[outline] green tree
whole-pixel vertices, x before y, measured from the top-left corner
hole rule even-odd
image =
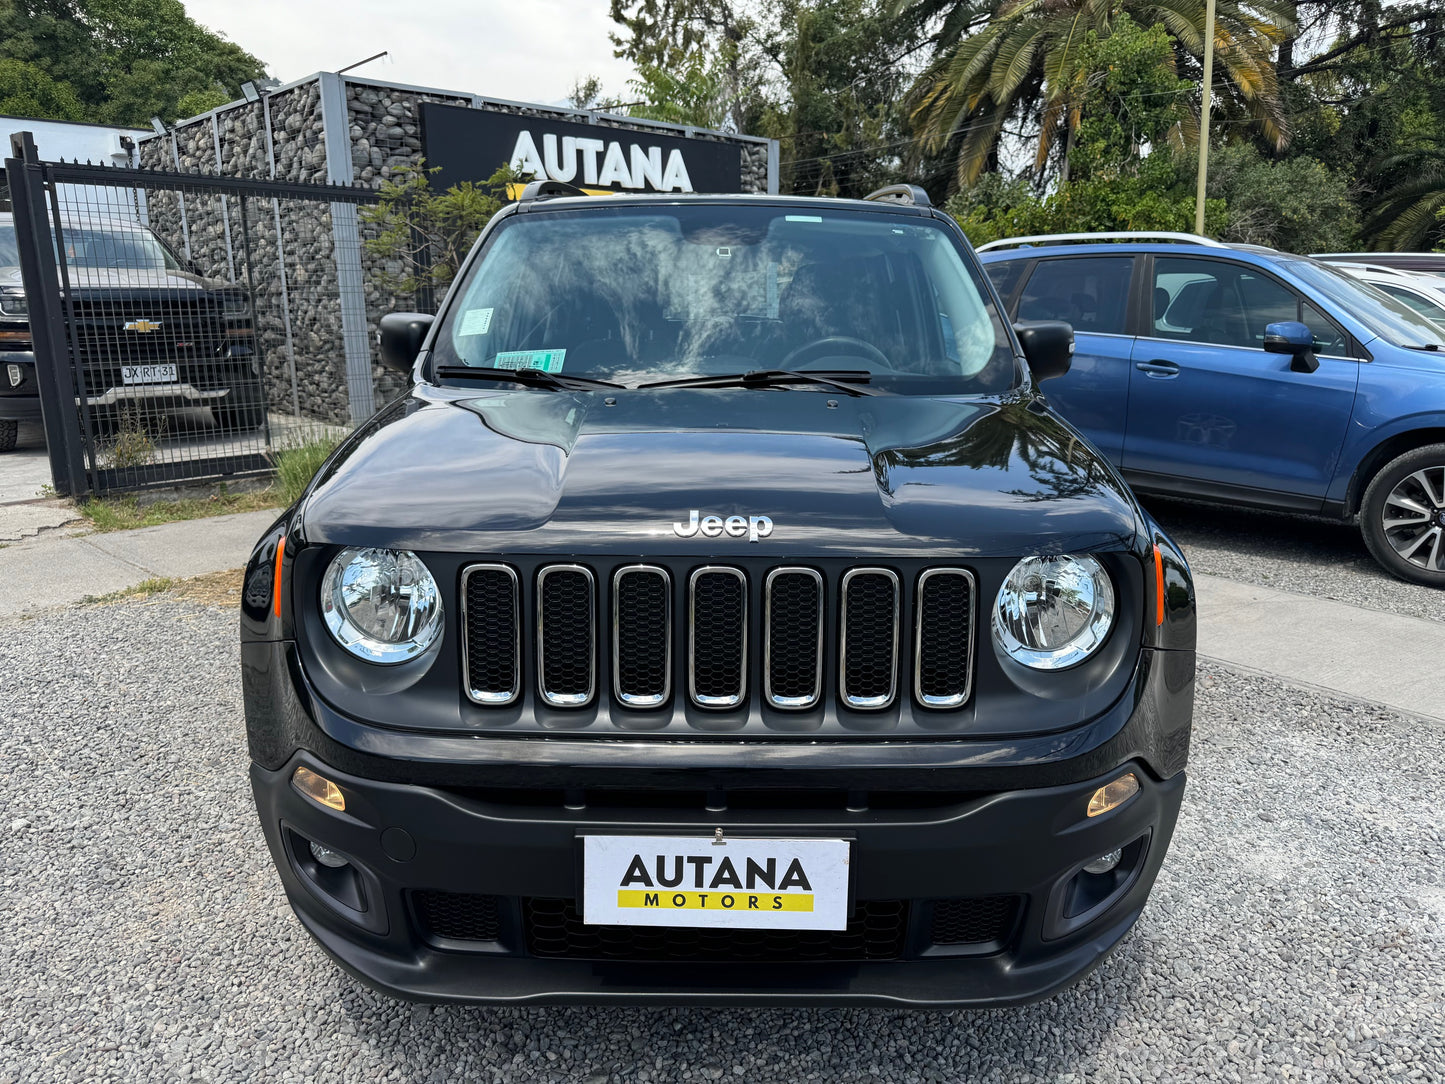
[[[1251,144],[1239,144],[1218,149],[1211,156],[1207,193],[1227,206],[1227,220],[1221,240],[1264,245],[1298,253],[1350,250],[1358,241],[1359,217],[1347,180],[1315,159],[1301,156],[1275,161],[1266,158]]]
[[[367,251],[385,262],[375,278],[385,289],[418,296],[418,304],[429,309],[433,293],[449,285],[483,227],[504,204],[510,187],[522,178],[505,164],[481,185],[467,181],[437,192],[429,182],[439,168],[428,168],[421,159],[415,169],[400,169],[379,188],[379,203],[360,208],[360,220],[375,232],[363,243]]]
[[[84,111],[72,87],[67,83],[55,81],[47,72],[30,62],[9,58],[0,59],[0,114],[77,121],[83,119]]]
[[[179,0],[0,0],[0,58],[24,62],[43,74],[57,87],[67,86],[80,106],[81,118],[94,122],[145,126],[152,115],[173,121],[200,103],[209,107],[240,96],[240,83],[265,75],[261,61],[190,19]],[[56,116],[58,106],[39,115]]]
[[[967,184],[997,160],[998,146],[1008,124],[1027,124],[1036,142],[1034,168],[1042,174],[1053,162],[1062,170],[1079,122],[1079,104],[1092,78],[1100,74],[1081,63],[1081,50],[1090,32],[1106,38],[1125,14],[1144,26],[1161,25],[1171,40],[1170,69],[1193,78],[1195,58],[1202,55],[1206,0],[897,0],[901,14],[917,23],[941,18],[934,58],[917,83],[911,102],[914,123],[928,150],[952,149],[957,184]],[[1272,53],[1275,45],[1286,36],[1294,5],[1288,0],[1218,0],[1215,31],[1216,79],[1222,79],[1222,109],[1251,116],[1267,140],[1278,148],[1287,142]]]

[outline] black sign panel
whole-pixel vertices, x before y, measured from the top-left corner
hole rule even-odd
[[[526,177],[560,180],[589,190],[737,193],[741,188],[741,147],[736,143],[673,136],[647,130],[636,130],[432,103],[420,104],[422,146],[427,166],[441,168],[432,183],[441,188],[466,181],[485,182],[503,164],[511,163]]]

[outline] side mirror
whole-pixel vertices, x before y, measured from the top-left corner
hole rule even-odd
[[[387,313],[380,320],[377,336],[381,364],[390,369],[409,374],[425,339],[435,319],[433,315],[413,312]]]
[[[1070,369],[1074,348],[1074,334],[1071,324],[1061,321],[1022,321],[1015,324],[1014,328],[1035,381],[1042,381],[1065,375]]]
[[[1284,321],[1268,324],[1265,329],[1263,345],[1267,352],[1293,355],[1290,367],[1293,371],[1311,373],[1318,369],[1319,363],[1314,353],[1314,338],[1309,328],[1300,321]]]

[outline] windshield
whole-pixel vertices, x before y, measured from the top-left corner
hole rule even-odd
[[[1295,260],[1288,265],[1295,275],[1344,309],[1386,341],[1399,346],[1418,348],[1445,342],[1445,331],[1406,305],[1375,287],[1344,272],[1319,261]]]
[[[0,225],[0,266],[17,266],[19,261],[15,229],[12,224]]]
[[[77,227],[62,227],[61,232],[68,266],[75,267],[114,268],[145,270],[181,270],[181,265],[161,243],[149,232],[138,229],[119,229],[111,230]]]
[[[500,368],[537,368],[634,386],[653,381],[766,369],[863,371],[890,391],[996,393],[1012,387],[1019,377],[1009,340],[965,251],[943,227],[930,220],[883,213],[699,204],[681,207],[630,207],[537,211],[502,222],[456,295],[437,338],[436,359],[440,364]]]

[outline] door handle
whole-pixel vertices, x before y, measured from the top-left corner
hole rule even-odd
[[[1178,364],[1164,359],[1154,359],[1149,361],[1136,363],[1136,369],[1152,377],[1161,378],[1175,377],[1179,374],[1180,368]]]

